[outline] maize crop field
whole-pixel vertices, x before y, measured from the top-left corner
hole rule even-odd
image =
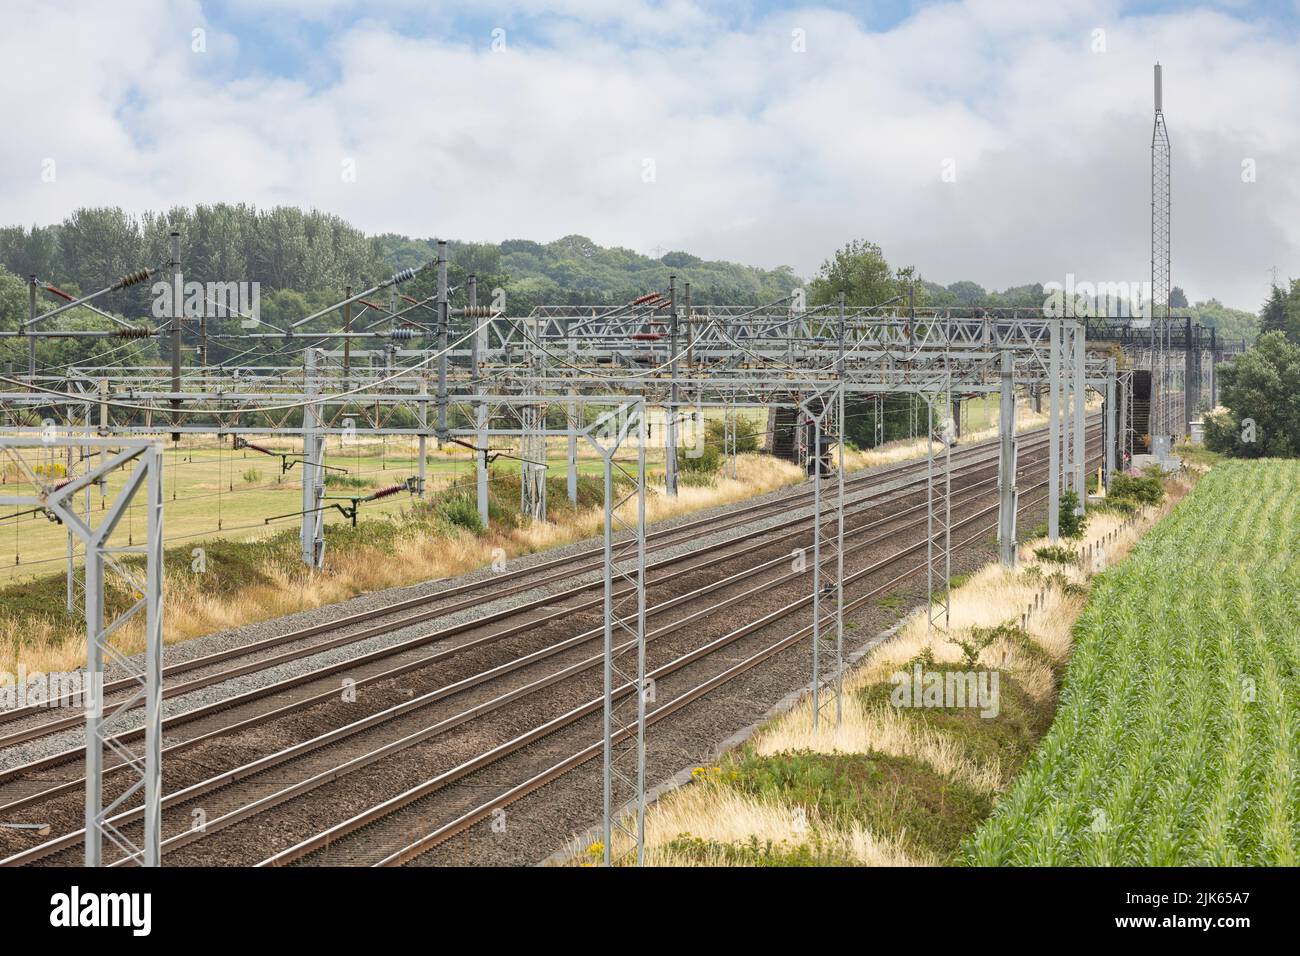
[[[974,865],[1297,865],[1300,831],[1300,461],[1230,461],[1211,470],[1188,497],[1118,565],[1099,576],[1079,622],[1054,724],[1016,784],[964,847],[964,859]]]

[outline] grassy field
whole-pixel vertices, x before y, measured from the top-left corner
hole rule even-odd
[[[1230,462],[1216,466],[1176,512],[1146,538],[1126,563],[1101,577],[1079,624],[1056,720],[1026,772],[966,847],[965,859],[980,865],[1296,865],[1300,838],[1300,476],[1297,461]]]
[[[269,537],[300,523],[298,515],[276,518],[301,509],[300,465],[282,471],[282,460],[246,449],[236,451],[211,439],[185,439],[178,445],[164,443],[165,537],[169,545],[185,542],[231,541],[242,542]],[[418,474],[417,450],[414,441],[368,441],[330,444],[325,464],[342,470],[327,473],[327,496],[363,496]],[[55,570],[65,562],[66,531],[40,514],[4,522],[0,527],[0,584]],[[474,488],[474,462],[469,450],[450,445],[434,453],[432,441],[426,463],[430,494],[444,495]],[[362,506],[362,517],[381,518],[412,510],[413,498],[406,492]],[[519,462],[501,457],[491,465],[490,474],[494,484],[518,486]],[[302,451],[298,441],[263,438],[254,442],[298,460]],[[108,483],[107,496],[91,495],[92,511],[104,508],[127,476],[119,470]],[[554,442],[548,457],[552,476],[565,474],[564,449]],[[602,464],[596,457],[579,455],[579,475],[598,475]],[[2,473],[5,485],[26,490],[14,465],[5,461]],[[127,532],[143,528],[143,505],[135,507],[125,520]],[[337,510],[325,511],[326,526],[340,526],[349,523]]]
[[[235,450],[211,437],[186,437],[178,444],[163,442],[165,491],[165,537],[168,545],[202,545],[218,541],[241,543],[271,538],[298,526],[301,503],[300,465],[282,471],[282,459],[247,449]],[[418,474],[417,444],[409,439],[329,441],[325,464],[337,469],[327,475],[327,496],[362,496]],[[67,533],[62,527],[37,514],[0,522],[0,587],[59,571],[65,564]],[[426,467],[431,498],[474,491],[474,461],[471,451],[450,443],[439,450],[430,440]],[[866,452],[849,452],[847,463],[853,470],[924,455],[924,446],[904,441]],[[964,416],[971,433],[967,441],[991,436],[990,424],[996,416],[996,403],[984,399],[967,401]],[[361,505],[361,519],[384,519],[409,513],[415,505],[411,496],[405,493]],[[500,487],[502,499],[518,486],[519,461],[501,457],[490,466],[491,481]],[[548,446],[549,475],[561,477],[551,501],[564,494],[567,454],[565,439],[552,439]],[[302,446],[295,436],[253,438],[254,443],[297,460]],[[0,461],[0,487],[23,492],[31,491],[12,462]],[[590,445],[579,441],[579,475],[599,475],[602,464]],[[115,473],[102,497],[97,491],[91,495],[91,511],[103,509],[126,478],[125,472]],[[766,413],[760,409],[740,409],[741,426],[757,433],[766,427]],[[143,529],[143,507],[138,505],[125,517],[125,540],[134,540],[134,530]],[[649,470],[662,475],[662,448],[648,449]],[[349,520],[332,508],[324,513],[327,527],[343,527]],[[1022,409],[1020,427],[1031,427],[1039,418]],[[66,467],[64,459],[48,459],[45,466]]]
[[[260,532],[256,528],[177,540],[172,533],[165,551],[164,641],[173,643],[220,630],[341,601],[362,593],[447,577],[503,560],[597,535],[603,523],[603,488],[598,475],[580,474],[577,505],[567,501],[563,475],[548,479],[548,522],[524,521],[519,510],[518,479],[490,484],[490,530],[479,527],[472,491],[446,488],[422,502],[403,494],[381,501],[399,504],[367,510],[355,529],[339,519],[327,524],[324,570],[313,574],[299,562],[296,521]],[[30,673],[68,670],[85,659],[84,621],[64,611],[65,577],[61,568],[0,587],[0,676],[24,665]],[[715,473],[707,482],[684,483],[674,499],[654,490],[647,500],[647,520],[654,521],[748,498],[799,481],[800,468],[764,455],[741,454],[735,478]],[[129,606],[134,597],[115,574],[106,579],[106,601],[111,611]],[[114,645],[128,654],[142,650],[140,621],[134,621],[114,634]],[[142,510],[132,521],[124,519],[113,539],[115,545],[137,540],[144,527]],[[195,570],[195,548],[201,548],[202,566]],[[41,517],[40,530],[59,529]],[[17,546],[27,547],[25,526]],[[52,543],[62,552],[62,537]]]
[[[185,436],[180,443],[163,442],[165,490],[165,537],[168,545],[197,545],[220,541],[241,543],[272,538],[299,525],[301,502],[300,465],[282,471],[282,459],[249,449],[232,450],[230,442],[206,436]],[[362,496],[418,475],[418,446],[414,440],[397,437],[381,439],[367,437],[349,440],[329,439],[325,463],[333,469],[327,476],[327,496]],[[64,529],[39,514],[0,522],[0,587],[59,571],[65,564],[67,535]],[[430,439],[425,457],[429,497],[440,498],[474,490],[475,465],[472,451],[451,443],[440,449]],[[520,461],[502,456],[490,464],[490,479],[503,505],[511,490],[518,496]],[[361,506],[360,520],[398,518],[412,511],[415,501],[405,492]],[[560,478],[550,501],[564,497],[568,442],[561,437],[548,441],[549,476]],[[295,460],[302,456],[299,437],[255,436],[252,443]],[[599,476],[602,461],[587,441],[578,441],[578,474]],[[14,463],[0,458],[0,486],[21,493],[31,492]],[[763,409],[740,409],[737,414],[743,428],[757,433],[767,426]],[[103,509],[127,478],[121,470],[110,479],[104,496],[92,494],[91,511]],[[64,457],[38,456],[27,456],[42,463],[56,479],[70,463]],[[125,520],[126,539],[143,526],[143,506],[136,506]],[[650,472],[662,475],[663,449],[653,446],[646,451]],[[340,528],[350,522],[332,508],[324,513],[327,527]],[[490,447],[506,449],[511,443],[507,439],[493,439]]]

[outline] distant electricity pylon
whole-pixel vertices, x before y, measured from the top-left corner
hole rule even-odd
[[[1162,106],[1162,69],[1158,62],[1154,68],[1154,120],[1151,151],[1152,156],[1151,177],[1152,209],[1151,229],[1152,339],[1152,411],[1154,418],[1149,431],[1153,436],[1169,434],[1171,430],[1166,420],[1165,397],[1165,355],[1170,315],[1170,231],[1171,209],[1170,186],[1171,151]]]

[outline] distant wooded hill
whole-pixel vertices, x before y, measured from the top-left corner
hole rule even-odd
[[[360,289],[402,268],[421,264],[436,256],[436,240],[388,233],[370,237],[335,215],[289,207],[262,209],[246,204],[213,204],[130,216],[118,208],[82,208],[53,226],[0,228],[0,263],[8,273],[0,290],[0,327],[12,329],[27,305],[16,289],[17,279],[34,274],[74,295],[102,288],[143,265],[160,266],[168,259],[168,231],[181,229],[185,277],[202,281],[256,281],[262,284],[262,317],[273,323],[299,317],[340,298],[345,284]],[[584,236],[570,235],[546,243],[516,238],[499,243],[448,242],[453,304],[464,304],[466,274],[477,273],[481,302],[487,303],[494,288],[505,289],[507,309],[517,315],[540,303],[618,303],[666,286],[670,273],[691,284],[695,302],[743,305],[780,299],[809,280],[784,266],[769,270],[672,251],[657,258],[619,247],[602,247]],[[1032,284],[995,293],[967,280],[945,286],[924,281],[923,301],[928,305],[1039,306],[1045,301],[1041,284]],[[1234,336],[1255,337],[1257,316],[1210,301],[1193,306],[1197,320]],[[133,320],[150,315],[151,293],[147,282],[114,294],[100,305]],[[428,272],[402,290],[412,295],[431,295],[436,278]],[[96,323],[104,321],[87,314],[59,321]]]
[[[293,290],[313,304],[329,302],[347,283],[359,288],[384,278],[398,269],[421,264],[436,256],[436,240],[389,234],[368,236],[336,216],[289,207],[261,209],[245,204],[218,204],[131,216],[117,208],[80,208],[56,226],[0,228],[0,264],[17,277],[33,274],[74,294],[99,289],[143,265],[157,266],[167,260],[168,232],[180,228],[186,277],[204,281],[258,281],[264,295]],[[546,243],[518,238],[497,244],[449,241],[452,283],[463,296],[465,274],[476,271],[481,289],[505,288],[509,310],[517,314],[538,303],[576,301],[621,302],[666,285],[673,272],[690,282],[697,301],[736,304],[782,298],[802,281],[789,267],[766,270],[730,262],[705,260],[685,252],[670,252],[657,259],[625,248],[600,246],[584,236],[571,235]],[[147,284],[122,292],[109,307],[145,315],[150,295]]]

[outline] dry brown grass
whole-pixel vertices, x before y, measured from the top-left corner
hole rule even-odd
[[[996,764],[983,764],[970,758],[953,741],[938,733],[921,728],[892,708],[864,706],[858,696],[845,693],[842,723],[837,728],[831,720],[814,732],[812,728],[809,710],[801,708],[781,716],[764,727],[753,739],[752,746],[755,753],[762,756],[801,751],[820,753],[866,753],[871,751],[921,760],[940,772],[979,790],[995,792],[1005,784],[1003,768]]]
[[[485,566],[503,557],[508,559],[579,541],[601,533],[604,507],[592,507],[551,522],[535,523],[512,529],[495,528],[480,534],[458,527],[408,535],[394,543],[395,553],[365,546],[327,549],[325,570],[309,575],[268,562],[258,569],[269,582],[245,587],[236,596],[209,593],[193,576],[167,581],[164,588],[165,642],[169,644],[346,600],[364,593],[456,576]],[[738,455],[736,479],[720,476],[711,487],[682,486],[675,500],[653,488],[647,502],[647,522],[654,522],[754,497],[797,482],[803,477],[796,465],[761,455]],[[17,618],[0,614],[0,670],[16,672],[21,663],[31,672],[66,671],[85,664],[85,632],[65,627],[54,618]],[[143,650],[142,622],[131,622],[114,636],[114,645],[126,654]],[[623,507],[622,518],[635,519],[634,502]]]
[[[898,840],[873,834],[860,825],[838,830],[815,812],[797,814],[789,806],[740,793],[707,781],[684,788],[656,804],[646,819],[646,864],[653,866],[708,866],[731,865],[721,851],[684,853],[670,845],[683,834],[721,846],[754,842],[792,848],[808,841],[811,834],[817,834],[823,846],[845,861],[864,866],[902,866],[931,865],[936,862],[909,852]],[[574,847],[574,856],[579,859],[593,856]],[[616,850],[626,851],[628,847],[617,843]]]
[[[62,672],[84,665],[86,654],[85,632],[69,633],[52,617],[37,616],[19,620],[9,615],[0,615],[0,671],[16,675],[21,667],[25,667],[29,676],[39,673]]]
[[[927,439],[923,436],[915,439],[901,439],[867,450],[845,450],[845,469],[853,471],[893,464],[927,456]],[[1019,433],[1048,423],[1047,414],[1033,412],[1030,408],[1017,408],[1016,429]],[[997,437],[999,430],[996,426],[968,432],[962,436],[961,446]],[[936,454],[942,447],[936,444]]]

